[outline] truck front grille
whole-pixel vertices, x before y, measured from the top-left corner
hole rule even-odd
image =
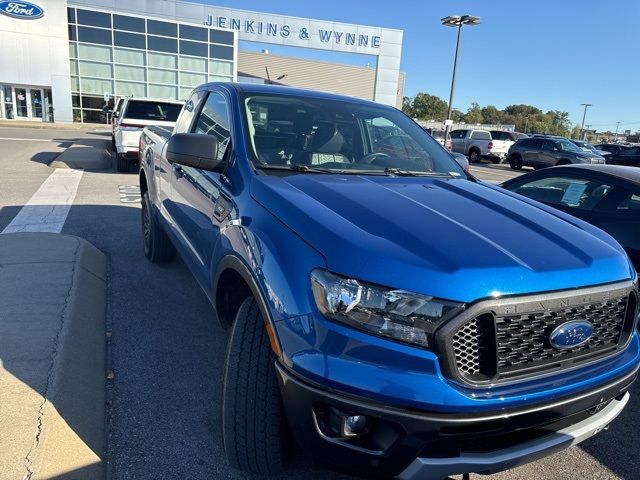
[[[531,376],[548,371],[566,368],[614,353],[627,344],[634,326],[637,304],[635,289],[629,287],[608,289],[588,289],[583,293],[575,294],[565,297],[559,294],[539,295],[540,300],[529,297],[484,302],[471,308],[461,319],[453,319],[451,325],[438,335],[438,343],[445,372],[457,380],[470,384],[498,383],[527,375]],[[549,336],[556,327],[572,320],[585,320],[591,323],[594,331],[588,342],[575,348],[560,350],[551,345]]]

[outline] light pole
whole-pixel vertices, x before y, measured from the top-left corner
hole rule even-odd
[[[581,128],[580,135],[581,140],[584,140],[584,127],[587,109],[589,107],[593,105],[588,103],[584,103],[580,105],[583,106],[584,106],[584,110]]]
[[[461,16],[447,16],[441,20],[443,25],[450,27],[458,27],[455,54],[453,68],[451,87],[448,108],[447,120],[451,120],[453,99],[454,93],[459,49],[462,26],[467,25],[471,26],[480,24],[480,18],[475,16],[467,15]],[[451,128],[448,121],[445,127],[445,139]]]
[[[616,126],[614,142],[617,143],[617,138],[619,126],[621,122],[617,121],[619,122],[616,122]]]

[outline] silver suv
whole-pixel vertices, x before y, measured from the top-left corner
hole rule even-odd
[[[531,166],[535,168],[541,168],[558,165],[573,164],[600,164],[605,163],[605,159],[598,155],[584,151],[565,138],[547,137],[521,139],[510,147],[508,154],[507,159],[512,169],[518,170],[525,166]]]

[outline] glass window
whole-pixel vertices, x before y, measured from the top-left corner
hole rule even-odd
[[[79,44],[78,48],[79,58],[86,60],[112,62],[112,51],[111,47],[100,46]]]
[[[182,108],[182,104],[178,103],[168,103],[156,101],[149,101],[131,100],[127,103],[123,117],[132,119],[143,120],[154,120],[175,122]]]
[[[78,75],[78,62],[75,60],[70,60],[70,71],[71,75]]]
[[[207,29],[201,27],[197,27],[186,25],[179,25],[180,31],[180,38],[185,39],[195,40],[199,41],[208,42]]]
[[[464,138],[466,131],[464,130],[455,130],[450,133],[450,137],[453,139],[460,139]]]
[[[67,13],[68,23],[76,23],[76,20],[75,9],[71,8],[67,8]]]
[[[372,105],[346,100],[332,100],[283,94],[275,96],[263,95],[252,95],[243,98],[245,122],[249,122],[248,144],[252,147],[252,160],[259,168],[261,164],[276,165],[314,165],[331,171],[351,173],[381,173],[388,169],[404,170],[421,174],[463,178],[464,172],[447,151],[423,129],[400,111],[383,105]]]
[[[149,81],[151,82],[164,83],[174,85],[178,83],[178,77],[176,71],[168,70],[159,70],[150,68],[148,69]]]
[[[82,77],[88,76],[91,77],[109,78],[113,78],[112,64],[99,63],[97,62],[80,61],[79,63],[80,73]]]
[[[97,94],[101,95],[106,92],[113,94],[113,81],[111,80],[98,79],[82,78],[81,81],[81,93],[89,93]]]
[[[69,46],[69,52],[70,58],[77,58],[77,44],[75,43],[71,43],[70,41]]]
[[[215,58],[226,60],[233,60],[233,47],[230,47],[218,45],[210,45],[210,57]]]
[[[635,194],[629,193],[617,207],[617,210],[632,210],[640,212],[640,194]]]
[[[145,59],[145,53],[140,51],[135,50],[131,50],[120,48],[114,48],[114,54],[115,62],[135,65],[139,65],[143,66],[146,64]]]
[[[621,151],[619,155],[622,156],[632,156],[639,155],[640,153],[640,147],[628,147]]]
[[[234,37],[233,32],[218,30],[210,29],[210,43],[216,43],[228,45],[233,45],[233,39]]]
[[[77,24],[87,25],[106,28],[111,28],[111,15],[107,13],[85,10],[81,9],[77,9]]]
[[[555,206],[560,206],[576,208],[582,210],[590,210],[611,190],[611,186],[600,182],[584,178],[572,177],[563,177],[554,176],[543,178],[520,184],[512,191],[538,201]]]
[[[157,35],[172,37],[177,37],[177,24],[173,23],[164,22],[153,20],[147,20],[147,33]]]
[[[111,45],[112,41],[112,34],[111,30],[106,30],[94,28],[78,26],[78,39],[83,42],[94,43],[98,44]]]
[[[230,140],[230,134],[229,119],[227,106],[224,98],[220,93],[210,93],[197,120],[195,128],[195,133],[212,135],[216,137],[219,143],[217,155],[217,160],[222,160],[224,156],[226,148]]]
[[[207,57],[208,44],[188,41],[184,40],[180,40],[180,53],[182,54],[196,56]]]
[[[180,56],[180,70],[188,70],[206,73],[207,69],[207,60],[200,58],[184,57]]]
[[[177,56],[168,54],[149,52],[148,55],[148,66],[155,67],[173,69],[177,69]]]
[[[546,139],[542,141],[542,149],[546,151],[550,151],[559,150],[554,141],[548,140],[547,141]]]
[[[149,96],[154,98],[177,99],[178,97],[178,91],[177,87],[168,86],[164,85],[157,85],[149,84]]]
[[[106,103],[104,100],[103,96],[88,96],[84,95],[81,97],[82,103],[82,108],[102,109]]]
[[[207,82],[207,75],[205,74],[181,72],[180,77],[180,81],[181,85],[186,86],[194,87]]]
[[[486,131],[482,131],[476,130],[471,133],[470,139],[483,140],[491,140],[492,138],[490,132]]]
[[[80,95],[76,94],[72,94],[72,107],[80,107]]]
[[[190,95],[193,90],[193,88],[189,87],[181,87],[179,90],[179,98],[181,99],[185,99],[189,98]]]
[[[78,40],[77,39],[76,26],[74,25],[69,25],[68,28],[68,36],[69,40],[74,41]]]
[[[115,78],[119,80],[128,80],[139,81],[146,82],[146,68],[144,67],[125,66],[119,65],[115,65]]]
[[[197,113],[199,105],[205,93],[201,91],[191,93],[191,91],[187,91],[184,98],[189,98],[181,112],[181,113],[177,121],[175,129],[176,133],[185,133],[189,131],[194,115]],[[181,89],[181,95],[184,90],[185,89]]]
[[[79,109],[73,109],[73,122],[79,123],[82,121],[81,112]]]
[[[71,90],[75,92],[78,92],[79,90],[79,82],[78,77],[72,77],[74,76],[70,77]]]
[[[226,75],[233,76],[233,64],[229,62],[218,61],[216,60],[211,60],[209,63],[209,73],[219,75]]]
[[[232,81],[232,77],[222,76],[214,75],[210,75],[209,77],[209,81],[212,82],[228,82]]]
[[[177,53],[177,40],[175,39],[164,38],[160,37],[149,36],[147,37],[148,47],[149,50],[153,50],[172,53]]]
[[[567,140],[561,139],[557,140],[554,140],[555,144],[559,149],[563,151],[576,152],[581,152],[582,150],[573,143]]]
[[[116,95],[122,96],[147,97],[146,84],[141,83],[137,83],[122,81],[116,81]]]
[[[99,110],[88,110],[82,109],[82,121],[85,123],[106,123],[106,115],[103,111]]]
[[[141,18],[119,15],[113,14],[113,27],[114,29],[130,31],[141,33],[145,33],[145,20]]]
[[[114,45],[119,46],[133,48],[142,50],[146,49],[145,37],[144,35],[125,32],[114,31]]]

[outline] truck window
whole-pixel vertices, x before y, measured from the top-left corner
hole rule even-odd
[[[230,141],[230,135],[229,118],[227,104],[224,97],[219,93],[211,91],[199,115],[195,126],[194,133],[212,135],[216,137],[219,143],[217,157],[219,161],[223,159],[228,145]]]
[[[175,129],[175,133],[185,133],[190,131],[194,115],[198,112],[200,104],[205,94],[205,91],[195,91],[187,101],[177,121]]]
[[[476,140],[491,140],[492,138],[490,132],[486,131],[473,131],[471,134],[470,138]]]
[[[151,101],[146,101],[130,100],[127,104],[126,109],[123,116],[124,118],[142,120],[175,122],[182,108],[182,104],[170,103]]]
[[[464,130],[455,130],[450,133],[450,137],[453,139],[460,139],[464,138],[466,131]]]

